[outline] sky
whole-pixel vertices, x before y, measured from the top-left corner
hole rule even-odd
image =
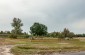
[[[14,28],[11,25],[12,21],[14,17],[19,18],[23,21],[21,22],[25,25],[22,27],[23,31],[24,32],[28,32],[29,34],[30,28],[33,24],[34,22],[38,22],[44,24],[48,27],[48,32],[52,32],[56,31],[56,32],[60,31],[59,32],[63,31],[64,28],[68,28],[71,32],[73,32],[77,34],[78,33],[85,33],[85,0],[0,0],[0,32],[1,30],[6,31],[10,30],[8,31],[10,31]]]

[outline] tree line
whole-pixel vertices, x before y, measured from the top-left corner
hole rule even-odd
[[[47,26],[38,22],[36,22],[30,27],[30,31],[31,35],[28,35],[25,31],[23,34],[22,30],[23,31],[21,28],[23,25],[22,21],[20,21],[22,20],[18,18],[14,18],[11,24],[11,26],[14,28],[10,31],[4,31],[6,32],[2,31],[1,30],[0,35],[4,34],[3,35],[7,34],[8,36],[8,33],[10,38],[16,38],[24,36],[22,37],[25,38],[26,38],[34,36],[40,37],[41,36],[49,37],[58,38],[67,38],[80,37],[85,37],[85,34],[76,34],[72,32],[69,31],[69,29],[65,28],[64,29],[62,32],[56,32],[48,33],[48,29]]]

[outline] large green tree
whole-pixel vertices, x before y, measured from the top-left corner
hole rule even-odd
[[[43,36],[47,34],[47,26],[46,26],[43,24],[41,24],[37,22],[35,22],[30,28],[31,31],[30,32],[31,34],[35,36],[35,35],[39,36]]]
[[[13,34],[21,34],[22,33],[22,29],[21,28],[23,25],[22,21],[20,21],[22,20],[18,18],[14,18],[12,23],[11,24],[14,29],[12,31]]]

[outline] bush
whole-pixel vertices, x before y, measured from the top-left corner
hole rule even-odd
[[[29,35],[25,35],[24,38],[29,38]]]
[[[18,35],[14,34],[12,34],[8,37],[11,38],[17,39]]]
[[[59,39],[64,39],[65,38],[63,34],[61,32],[58,36]]]

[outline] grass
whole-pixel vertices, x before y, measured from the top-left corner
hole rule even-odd
[[[48,55],[52,53],[56,52],[60,53],[58,52],[70,52],[81,51],[85,51],[85,41],[83,40],[82,42],[81,39],[77,39],[65,40],[60,40],[56,38],[49,38],[37,39],[33,40],[27,39],[7,39],[7,38],[2,42],[6,45],[10,45],[9,44],[13,45],[20,44],[25,44],[23,45],[16,46],[11,49],[11,52],[15,55],[28,55],[32,54],[30,55],[39,54],[45,55],[43,54],[48,54]]]

